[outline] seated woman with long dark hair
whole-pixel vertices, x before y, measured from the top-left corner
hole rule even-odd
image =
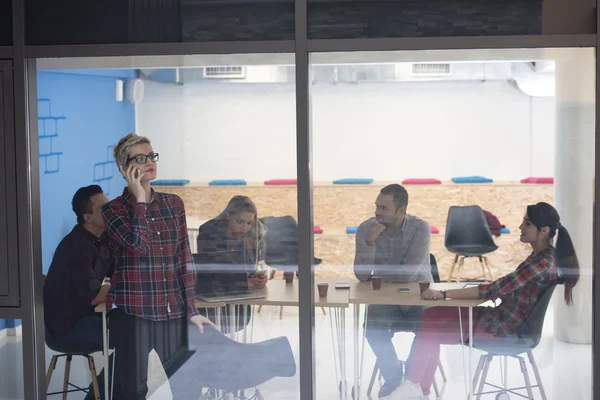
[[[235,251],[239,259],[233,260],[237,264],[244,265],[254,270],[248,271],[249,277],[249,283],[251,287],[262,287],[266,284],[268,279],[266,270],[257,271],[257,267],[264,265],[265,251],[265,240],[266,228],[259,220],[256,206],[252,200],[246,196],[238,195],[231,198],[225,209],[216,217],[200,226],[197,241],[198,253],[206,253],[220,251]],[[251,307],[246,305],[246,321],[243,321],[243,306],[235,306],[236,322],[235,320],[236,331],[242,329],[250,319]],[[227,332],[230,325],[228,307],[223,307],[220,314],[224,317],[223,331]],[[211,320],[215,320],[214,309],[208,309],[208,316]]]
[[[474,323],[473,332],[475,341],[497,341],[502,337],[516,332],[548,288],[557,283],[559,277],[565,287],[564,300],[567,305],[572,305],[573,301],[572,291],[579,278],[579,265],[573,244],[567,229],[561,224],[559,214],[551,204],[541,202],[527,207],[526,214],[520,227],[520,241],[531,245],[533,252],[513,272],[491,283],[468,288],[444,291],[428,289],[422,295],[425,299],[442,300],[447,298],[462,299],[503,300],[498,307],[478,307],[473,310]],[[464,308],[459,311],[453,307],[431,307],[424,312],[422,322],[413,343],[414,349],[413,361],[408,370],[405,382],[393,393],[391,398],[406,399],[427,399],[439,359],[441,344],[457,344],[460,340],[460,334],[467,340],[469,327],[468,309]],[[459,314],[462,318],[463,333],[460,333]],[[557,234],[556,247],[551,243]]]

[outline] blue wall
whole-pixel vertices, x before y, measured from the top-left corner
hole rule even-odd
[[[110,148],[122,137],[135,130],[135,107],[130,102],[116,102],[116,78],[134,78],[135,70],[87,71],[38,72],[38,119],[39,127],[41,215],[43,272],[47,273],[55,249],[60,241],[76,224],[76,217],[71,208],[71,200],[77,188],[96,183],[101,185],[111,200],[122,192],[125,182],[114,167]],[[21,321],[9,320],[0,320],[0,329],[18,326]]]
[[[127,133],[135,131],[135,106],[128,102],[117,102],[115,98],[116,73],[109,77],[102,71],[98,71],[98,75],[91,75],[89,69],[84,75],[76,71],[72,73],[58,72],[38,72],[38,88],[39,140],[40,154],[63,153],[57,157],[45,161],[44,156],[40,156],[40,175],[43,271],[46,273],[50,265],[54,251],[60,241],[74,226],[76,219],[71,207],[71,199],[76,190],[80,187],[96,183],[100,184],[111,200],[122,192],[125,182],[118,173],[112,160],[111,146]],[[125,70],[122,76],[127,77],[131,75],[131,70]]]

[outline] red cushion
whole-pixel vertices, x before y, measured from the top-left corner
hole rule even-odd
[[[406,184],[441,184],[441,181],[437,179],[429,178],[414,178],[410,179],[406,179],[401,183]]]
[[[267,185],[296,185],[297,183],[297,179],[274,179],[270,180],[264,181],[264,184]]]
[[[431,226],[430,229],[432,234],[439,234],[439,232],[440,232],[438,228],[434,226]]]
[[[321,234],[323,233],[323,229],[319,226],[314,226],[313,230],[315,234]]]
[[[529,178],[525,178],[520,181],[521,183],[530,184],[553,184],[554,182],[554,178],[550,177],[527,177]]]

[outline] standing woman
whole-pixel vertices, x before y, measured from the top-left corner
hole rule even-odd
[[[199,253],[208,253],[218,251],[236,251],[240,258],[233,261],[237,264],[249,267],[248,276],[250,286],[255,288],[264,287],[268,281],[267,272],[264,268],[266,227],[259,221],[257,209],[253,201],[247,196],[238,195],[231,198],[225,209],[216,217],[200,226],[197,241],[197,248]],[[235,306],[236,317],[235,326],[236,332],[244,328],[243,313],[243,306]],[[222,330],[227,333],[230,325],[228,307],[222,307],[221,314],[226,319]],[[246,305],[246,325],[250,319],[251,307]],[[208,309],[208,316],[214,320],[214,309]]]
[[[148,355],[153,348],[164,362],[165,341],[176,340],[182,329],[187,329],[187,320],[193,322],[203,332],[203,324],[215,325],[206,318],[198,314],[195,304],[195,278],[192,267],[193,261],[190,249],[183,201],[178,195],[155,192],[150,185],[150,181],[156,179],[159,156],[153,149],[148,138],[131,133],[120,140],[114,149],[114,156],[118,167],[128,184],[121,195],[103,206],[102,214],[107,227],[108,238],[114,255],[114,274],[111,281],[112,290],[107,298],[107,307],[114,306],[110,316],[111,339],[114,338],[116,357],[115,373],[119,376],[119,387],[115,387],[114,399],[119,400],[144,399],[148,390],[147,383]],[[184,388],[171,385],[174,399],[185,398]]]
[[[494,307],[478,307],[473,310],[474,325],[473,329],[474,341],[495,341],[499,338],[516,332],[529,315],[547,289],[559,281],[565,285],[564,300],[567,305],[572,305],[573,301],[572,291],[578,281],[580,272],[577,257],[568,231],[560,222],[559,214],[554,207],[547,203],[542,202],[528,206],[520,228],[521,233],[520,240],[532,246],[532,253],[511,273],[489,284],[482,284],[469,288],[444,291],[429,289],[422,293],[423,298],[431,300],[443,300],[447,298],[462,299],[502,300],[501,305]],[[467,308],[461,308],[461,314],[454,307],[431,307],[424,312],[423,319],[413,344],[414,355],[412,363],[408,369],[405,382],[393,393],[392,398],[405,399],[427,399],[439,359],[441,344],[457,344],[461,339],[459,315],[462,316],[463,338],[468,338],[469,321]],[[553,245],[554,238],[558,234],[555,248]]]

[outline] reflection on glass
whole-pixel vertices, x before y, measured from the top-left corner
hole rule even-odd
[[[436,1],[416,2],[396,1],[392,2],[382,1],[334,1],[310,0],[308,6],[308,31],[310,39],[359,38],[421,37],[476,36],[503,35],[530,35],[541,34],[542,22],[542,3],[523,0],[512,1],[510,8],[500,7],[495,3],[464,0],[451,3]]]
[[[575,393],[578,398],[591,399],[591,285],[594,118],[594,55],[591,49],[510,50],[336,53],[311,55],[311,105],[314,151],[314,224],[321,232],[315,235],[315,255],[324,261],[314,270],[316,282],[350,283],[348,301],[353,313],[351,324],[320,324],[316,316],[317,395],[319,399],[354,396],[380,398],[454,398],[487,392],[555,399]],[[328,359],[329,331],[334,331],[350,344],[337,350],[344,352],[346,372]],[[345,391],[329,383],[345,373]],[[575,364],[586,372],[574,374]],[[580,201],[572,203],[573,193]]]
[[[0,319],[0,364],[2,367],[0,377],[0,398],[10,400],[24,399],[23,361],[22,330],[21,320],[7,319]]]
[[[83,372],[93,365],[97,379],[90,382],[89,375],[76,385],[89,389],[87,396],[92,399],[96,391],[104,399],[105,384],[117,399],[147,395],[151,398],[212,399],[233,397],[298,399],[297,346],[298,291],[296,279],[287,285],[282,273],[297,271],[296,185],[271,185],[264,182],[280,179],[295,179],[295,97],[293,56],[267,55],[180,58],[187,64],[178,66],[175,58],[138,59],[124,69],[120,59],[86,60],[88,69],[81,69],[81,60],[40,60],[38,76],[38,108],[41,192],[46,201],[42,206],[45,317],[49,355],[70,354],[85,346],[84,354],[91,353]],[[103,310],[108,314],[109,341],[103,337]],[[107,362],[114,367],[114,382],[102,373]],[[114,348],[116,357],[104,359],[101,350]],[[94,61],[108,69],[89,69]],[[53,380],[63,371],[57,367]]]

